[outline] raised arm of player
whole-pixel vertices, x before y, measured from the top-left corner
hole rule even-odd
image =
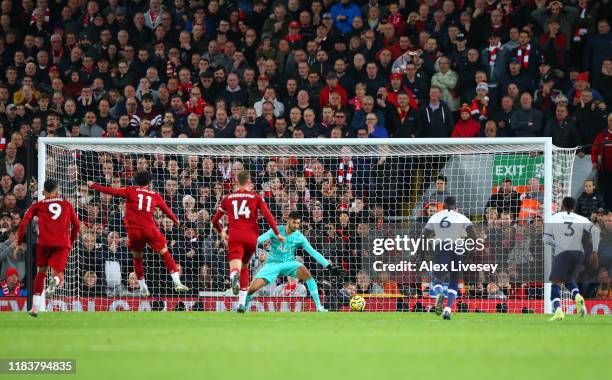
[[[90,181],[87,182],[88,187],[92,188],[94,190],[104,193],[109,194],[114,196],[127,197],[128,193],[128,189],[124,187],[125,188],[114,188],[100,185]]]
[[[173,211],[168,207],[166,203],[161,196],[161,195],[157,194],[156,198],[157,198],[156,206],[160,208],[164,214],[168,216],[177,226],[181,224],[180,223],[177,217]]]
[[[271,229],[270,229],[258,237],[257,244],[258,246],[267,241],[272,239],[276,236],[273,230]]]
[[[599,247],[600,241],[601,230],[600,229],[597,225],[592,225],[588,227],[588,231],[591,235],[592,243],[592,251],[597,252]]]
[[[259,200],[258,207],[265,219],[268,223],[276,235],[279,240],[284,241],[284,237],[281,236],[279,231],[275,220],[263,198],[260,195]]]
[[[324,256],[311,246],[311,245],[303,234],[301,244],[302,248],[322,266],[333,276],[338,277],[343,280],[346,276],[346,272],[341,268],[334,265],[327,260]]]
[[[430,219],[423,229],[421,233],[422,238],[425,240],[433,238],[435,235],[435,233],[432,226],[431,225],[431,217]],[[419,255],[423,254],[423,249],[422,251],[421,245],[419,245],[414,253],[414,255]]]
[[[473,239],[471,240],[476,241],[478,237],[477,238],[477,233],[475,227],[471,224],[466,227],[466,231],[468,235],[468,238]]]
[[[71,204],[67,203],[69,207],[70,216],[71,220],[72,227],[70,236],[71,240],[72,244],[73,243],[77,240],[80,229],[80,222],[76,213],[74,209]]]
[[[27,227],[33,218],[34,216],[34,211],[38,204],[34,204],[29,208],[28,209],[20,223],[19,227],[18,228],[17,241],[16,246],[19,247],[23,244],[23,240],[26,232]]]
[[[544,244],[548,245],[554,248],[556,247],[556,244],[551,226],[547,225],[543,234],[543,240]]]
[[[598,265],[598,253],[600,241],[601,232],[600,228],[596,225],[591,225],[587,228],[586,226],[585,228],[591,236],[592,244],[592,252],[590,256],[589,260],[596,268]]]
[[[329,261],[310,244],[306,238],[306,237],[302,236],[302,238],[300,242],[301,247],[323,267],[327,267],[330,265]]]
[[[224,206],[226,202],[226,198],[224,197],[221,202],[219,207],[213,217],[211,221],[212,224],[215,230],[220,234],[221,234],[223,229],[220,223],[220,220],[226,212],[225,211]]]
[[[426,239],[433,238],[435,235],[435,231],[427,226],[426,225],[422,232],[422,236]]]

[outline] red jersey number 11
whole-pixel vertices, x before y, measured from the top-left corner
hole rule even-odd
[[[245,220],[250,218],[251,211],[249,207],[247,205],[247,200],[242,200],[242,201],[239,208],[238,205],[238,200],[233,200],[232,202],[234,215],[234,219],[236,220],[240,218],[240,216],[244,216]]]
[[[147,202],[146,211],[150,213],[152,200],[151,196],[146,196],[146,197],[142,194],[137,194],[138,198],[138,210],[143,210],[144,197],[145,198]]]

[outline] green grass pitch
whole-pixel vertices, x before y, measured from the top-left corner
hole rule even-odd
[[[590,316],[584,319],[568,315],[563,322],[548,322],[548,315],[453,314],[453,321],[444,321],[433,314],[410,313],[250,313],[243,315],[234,313],[170,312],[153,312],[143,313],[119,312],[115,313],[45,313],[35,320],[24,313],[4,313],[0,314],[1,358],[77,359],[77,375],[49,375],[55,378],[105,380],[140,379],[267,379],[314,379],[501,379],[601,379],[611,372],[612,346],[612,317]],[[17,379],[47,377],[38,375],[12,376]]]

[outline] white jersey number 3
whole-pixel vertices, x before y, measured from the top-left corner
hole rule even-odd
[[[60,204],[56,203],[51,203],[50,205],[49,203],[48,209],[51,214],[53,214],[52,219],[52,220],[56,220],[60,217],[62,212],[62,208]]]
[[[251,211],[249,207],[247,206],[247,202],[246,200],[242,200],[242,201],[239,208],[238,205],[238,200],[233,200],[232,202],[234,215],[234,219],[239,219],[240,216],[244,216],[245,220],[250,218]]]

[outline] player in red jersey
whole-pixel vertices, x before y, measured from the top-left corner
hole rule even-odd
[[[237,174],[237,190],[223,198],[219,207],[212,220],[213,226],[227,244],[231,286],[234,294],[239,296],[239,304],[243,305],[246,298],[249,281],[249,272],[248,267],[250,260],[256,249],[259,235],[258,218],[258,210],[260,211],[280,241],[285,241],[284,237],[280,235],[276,222],[263,198],[252,190],[252,185],[250,174],[246,171],[242,171]],[[219,221],[223,215],[227,215],[229,234],[221,225]]]
[[[48,267],[51,267],[52,278],[46,292],[50,297],[63,282],[63,274],[73,243],[77,238],[80,227],[80,223],[73,207],[68,201],[59,198],[57,181],[49,179],[44,184],[43,199],[33,204],[27,211],[19,226],[16,250],[23,250],[23,240],[28,225],[34,217],[38,217],[38,242],[36,256],[36,263],[38,270],[34,280],[33,295],[33,304],[29,314],[36,317],[41,307],[42,297],[46,275]]]
[[[177,226],[181,223],[159,194],[150,189],[151,179],[151,173],[147,171],[140,171],[135,174],[134,179],[137,186],[130,186],[122,188],[107,187],[88,181],[87,185],[94,190],[126,199],[126,213],[124,221],[128,237],[128,247],[132,252],[134,270],[144,296],[150,295],[144,277],[144,273],[142,252],[147,244],[157,253],[161,256],[174,284],[174,290],[184,292],[189,290],[180,280],[179,272],[176,264],[169,252],[166,238],[160,231],[154,219],[155,208],[159,207]]]

